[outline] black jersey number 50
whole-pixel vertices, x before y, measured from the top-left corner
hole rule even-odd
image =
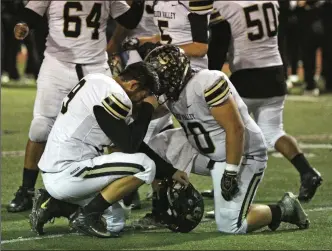
[[[269,37],[273,37],[277,35],[278,23],[275,7],[272,2],[268,2],[263,4],[262,5],[263,14],[264,18],[263,22],[265,22],[267,35]],[[264,32],[262,20],[258,19],[251,19],[250,13],[254,12],[259,11],[259,5],[250,5],[252,6],[245,7],[244,10],[247,26],[249,28],[257,27],[258,33],[248,32],[248,37],[250,41],[253,41],[261,39],[264,37]],[[271,17],[268,15],[268,11],[271,11],[273,20],[270,20]],[[271,21],[273,22],[273,27],[272,29],[270,25]]]
[[[79,37],[81,33],[82,20],[79,16],[75,15],[70,15],[70,11],[72,10],[81,11],[83,10],[82,4],[79,2],[67,2],[64,6],[64,11],[63,15],[64,23],[63,32],[66,37],[70,37],[75,38]],[[101,9],[102,5],[101,3],[94,3],[94,4],[89,14],[86,19],[86,26],[90,28],[93,28],[93,30],[91,38],[93,40],[98,40],[99,38],[99,32],[98,30],[100,26]],[[70,23],[74,24],[75,25],[75,29],[70,29]]]

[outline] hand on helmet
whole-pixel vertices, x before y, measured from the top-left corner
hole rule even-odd
[[[172,179],[176,181],[182,185],[184,185],[186,188],[189,184],[189,179],[187,173],[179,170],[178,170],[173,174]]]

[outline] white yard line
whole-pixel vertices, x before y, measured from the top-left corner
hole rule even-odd
[[[15,239],[5,240],[1,241],[1,244],[7,244],[21,242],[31,241],[47,239],[62,238],[60,237],[74,236],[81,235],[78,233],[70,233],[68,234],[62,234],[48,235],[36,237],[23,238],[21,237]],[[327,211],[331,211],[332,209],[332,207],[319,207],[317,208],[307,209],[306,212],[314,212]]]

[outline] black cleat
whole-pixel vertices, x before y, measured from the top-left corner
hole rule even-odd
[[[85,213],[83,209],[79,208],[76,213],[72,216],[69,222],[69,226],[74,229],[78,231],[87,235],[102,238],[118,237],[118,235],[115,235],[110,232],[106,229],[106,225],[103,222],[100,213]]]
[[[204,197],[210,198],[214,198],[214,190],[203,190],[205,191],[201,192],[201,195]]]
[[[280,207],[282,212],[282,216],[281,218],[283,222],[286,222],[297,225],[300,229],[306,229],[309,227],[310,223],[308,217],[297,198],[294,194],[290,192],[286,192],[283,197],[278,203]]]
[[[32,200],[34,192],[34,188],[29,189],[21,186],[17,191],[14,198],[7,207],[7,211],[12,213],[25,211],[31,209],[33,204]]]
[[[298,197],[299,201],[304,202],[309,202],[313,197],[314,196],[317,189],[321,184],[323,180],[320,174],[317,170],[313,168],[313,172],[309,172],[302,175],[301,180],[301,185],[299,195]]]
[[[40,189],[35,192],[35,195],[33,201],[33,205],[31,214],[29,216],[29,220],[31,228],[32,231],[39,235],[43,235],[44,233],[43,227],[48,221],[52,221],[54,218],[51,214],[50,210],[48,205],[51,198],[51,197],[45,189]]]

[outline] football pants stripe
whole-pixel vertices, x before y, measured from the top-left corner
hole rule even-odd
[[[111,95],[109,97],[105,98],[102,102],[103,105],[108,112],[116,118],[119,119],[125,119],[129,113],[130,109],[129,107],[125,105],[118,99],[115,96]]]
[[[211,9],[212,11],[213,5],[213,0],[190,0],[189,3],[189,9],[192,11],[205,11]]]
[[[242,205],[239,216],[237,224],[238,227],[241,227],[243,221],[246,217],[248,212],[249,206],[250,206],[259,183],[263,174],[264,173],[256,173],[253,177],[247,189],[247,191],[244,199]]]
[[[86,167],[84,168],[79,172],[74,175],[74,177],[89,178],[99,177],[103,176],[112,175],[132,175],[145,170],[144,167],[138,164],[131,163],[115,162],[113,163],[108,163],[92,167]]]
[[[222,16],[220,15],[219,10],[218,12],[215,8],[211,14],[210,19],[210,23],[209,21],[210,25],[211,25],[215,24],[223,20]]]

